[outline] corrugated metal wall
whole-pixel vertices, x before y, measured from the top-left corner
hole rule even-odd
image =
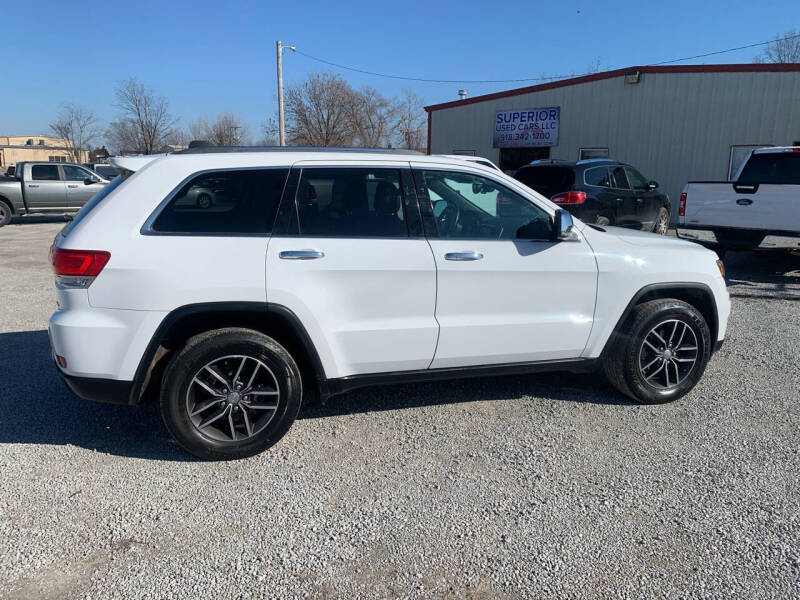
[[[475,154],[499,161],[499,150],[492,147],[494,117],[497,111],[560,106],[559,143],[551,148],[551,157],[576,161],[580,147],[608,147],[612,158],[635,165],[647,178],[657,180],[675,206],[686,181],[701,179],[723,180],[727,178],[731,145],[789,145],[800,139],[800,72],[734,72],[727,73],[643,73],[639,84],[625,84],[623,76],[436,110],[431,114],[431,153],[448,153],[460,150],[474,150]],[[678,214],[673,208],[673,222]]]

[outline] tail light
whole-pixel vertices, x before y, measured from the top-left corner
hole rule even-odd
[[[51,263],[56,277],[56,282],[63,287],[70,288],[88,288],[110,259],[110,253],[106,251],[64,249],[52,246],[50,252]]]
[[[551,201],[557,204],[576,205],[583,204],[586,198],[586,193],[582,191],[568,191],[570,192],[561,193],[556,195],[551,198]]]
[[[684,215],[685,217],[685,211],[687,198],[687,194],[684,192],[680,194],[679,205],[679,216],[683,217]]]

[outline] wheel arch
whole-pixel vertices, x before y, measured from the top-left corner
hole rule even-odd
[[[0,202],[2,202],[9,206],[10,209],[12,214],[17,214],[16,209],[13,202],[8,198],[0,193]]]
[[[712,290],[708,285],[697,282],[676,282],[672,283],[660,283],[648,285],[640,289],[632,298],[618,320],[611,334],[605,344],[603,352],[609,347],[612,339],[622,328],[637,305],[656,299],[675,299],[683,301],[693,306],[702,314],[708,325],[711,332],[712,351],[717,340],[718,330],[718,315],[716,303]]]
[[[200,333],[225,327],[243,327],[255,330],[272,337],[288,351],[298,364],[303,378],[304,387],[322,393],[325,377],[323,366],[309,335],[299,319],[290,309],[278,304],[254,302],[213,302],[182,306],[170,312],[162,321],[149,343],[136,371],[129,399],[129,404],[137,404],[150,397],[158,389],[163,372],[170,358],[188,339]]]

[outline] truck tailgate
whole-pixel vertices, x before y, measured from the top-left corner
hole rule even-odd
[[[699,225],[779,231],[800,231],[800,185],[784,184],[764,184],[749,186],[721,182],[719,183],[689,183],[687,190],[685,216],[682,221],[687,225]]]

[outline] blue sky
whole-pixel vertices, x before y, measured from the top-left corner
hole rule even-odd
[[[371,71],[436,79],[508,79],[582,73],[598,59],[603,69],[658,62],[767,40],[793,27],[800,30],[800,0],[606,1],[591,0],[475,2],[468,1],[388,2],[259,2],[246,0],[210,1],[137,1],[84,4],[42,0],[18,2],[2,17],[4,68],[0,83],[0,135],[45,133],[63,101],[86,105],[106,123],[115,118],[114,89],[119,81],[134,76],[168,99],[171,111],[184,126],[202,115],[210,118],[227,109],[242,117],[254,133],[276,112],[275,41],[279,39],[317,57]],[[284,61],[285,83],[301,81],[309,72],[330,70],[341,73],[354,87],[369,85],[390,96],[412,87],[428,104],[455,99],[460,86],[472,96],[526,84],[448,84],[404,82],[341,71],[287,51]],[[749,49],[686,63],[749,63],[761,49]]]

